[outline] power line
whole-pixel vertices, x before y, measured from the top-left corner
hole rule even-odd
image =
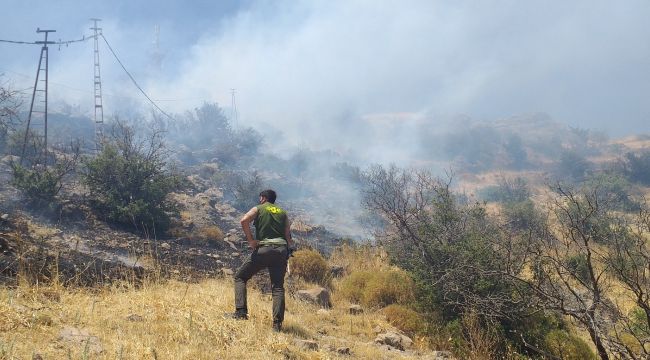
[[[54,41],[49,44],[53,45],[66,45],[66,46],[73,43],[82,42],[86,41],[95,37],[95,35],[87,36],[83,35],[82,38],[74,40],[68,40],[64,41],[60,40],[58,41]],[[24,41],[10,40],[0,39],[0,42],[7,43],[17,44],[34,45],[40,45],[40,43],[38,42],[28,42]]]
[[[163,110],[149,97],[126,68],[112,48],[103,34],[99,34],[103,39],[112,54],[125,72],[129,77],[133,83],[137,88],[150,103],[163,114],[170,119],[175,120]]]
[[[8,43],[19,44],[24,44],[35,45],[35,43],[34,42],[16,41],[12,40],[8,40],[0,39],[0,42]]]

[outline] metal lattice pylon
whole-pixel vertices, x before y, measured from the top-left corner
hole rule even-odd
[[[95,133],[96,150],[100,151],[104,139],[103,126],[104,123],[103,118],[103,103],[102,94],[101,75],[99,57],[99,44],[98,40],[102,29],[97,26],[100,19],[93,18],[89,20],[94,21],[94,26],[89,29],[94,30],[94,111]]]
[[[235,95],[236,89],[232,88],[231,91],[231,121],[232,126],[234,130],[237,130],[239,126],[238,121],[238,112],[236,104]]]
[[[37,162],[41,161],[46,165],[47,146],[48,84],[48,44],[54,44],[54,42],[48,40],[48,34],[57,30],[42,30],[38,28],[36,33],[44,33],[44,41],[36,41],[35,44],[42,44],[38,67],[36,75],[24,137],[21,154],[21,163],[23,162],[28,149],[34,157],[33,162]],[[44,156],[40,160],[39,156]]]

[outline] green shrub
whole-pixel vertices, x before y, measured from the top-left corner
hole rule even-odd
[[[19,164],[12,164],[13,176],[12,183],[15,187],[26,195],[30,200],[37,201],[42,201],[47,203],[52,202],[61,189],[61,179],[56,168],[49,168],[42,167],[29,169]]]
[[[414,292],[415,286],[413,281],[409,275],[403,270],[392,269],[388,270],[376,271],[356,271],[342,280],[339,290],[345,298],[352,302],[357,302],[369,307],[382,307],[394,304],[408,304],[414,300]]]
[[[112,135],[112,139],[105,143],[101,152],[94,158],[87,161],[84,182],[88,187],[93,207],[107,219],[122,224],[130,224],[141,230],[167,230],[170,220],[170,213],[175,212],[175,206],[168,198],[168,194],[181,187],[182,182],[180,176],[168,168],[163,143],[159,133],[155,133],[142,140],[137,140],[134,130],[124,125],[118,124]]]
[[[68,175],[76,171],[79,157],[79,144],[73,143],[67,148],[57,150],[57,156],[53,156],[49,159],[29,156],[24,159],[27,165],[23,165],[19,163],[11,163],[13,177],[11,183],[32,201],[44,203],[52,203],[62,188],[64,180]],[[44,165],[47,161],[48,165]]]
[[[303,249],[296,251],[290,261],[291,273],[307,281],[321,284],[325,284],[328,279],[328,274],[329,268],[326,261],[321,254],[314,250],[308,249]]]
[[[422,315],[411,309],[402,305],[392,304],[381,310],[389,323],[406,334],[412,337],[418,334],[423,333],[426,329],[426,323],[423,319]]]
[[[549,353],[558,358],[564,360],[585,360],[596,359],[596,357],[587,344],[583,340],[576,336],[568,333],[562,330],[553,330],[546,335],[544,339],[546,348]]]

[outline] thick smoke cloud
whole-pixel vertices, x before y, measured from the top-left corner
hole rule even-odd
[[[377,133],[375,117],[394,119],[405,136],[424,125],[440,127],[439,119],[459,114],[487,120],[534,112],[545,112],[557,120],[576,126],[606,130],[617,135],[649,131],[650,102],[644,100],[650,89],[650,30],[646,21],[650,2],[637,0],[614,3],[597,1],[499,1],[495,2],[419,1],[387,2],[365,1],[291,1],[287,0],[221,4],[144,1],[134,5],[122,0],[110,6],[98,2],[79,5],[69,1],[52,5],[45,1],[39,18],[39,5],[8,4],[17,11],[3,13],[2,35],[25,37],[17,29],[31,28],[49,25],[62,27],[61,37],[74,37],[88,27],[87,17],[102,16],[106,35],[154,98],[163,100],[161,106],[176,113],[199,105],[203,101],[216,101],[225,106],[230,105],[230,88],[236,88],[241,123],[257,125],[268,124],[283,131],[296,146],[338,147],[352,152],[359,143],[367,147],[381,147],[381,143],[368,139]],[[78,90],[89,86],[92,61],[88,46],[57,52],[52,79],[61,84],[59,93],[81,104],[87,94]],[[108,112],[119,112],[120,105],[137,103],[141,100],[126,101],[118,96],[142,99],[103,48]],[[25,65],[26,53],[9,56],[3,44],[2,68],[32,75],[32,68]],[[151,70],[151,57],[154,23],[161,26],[162,71]]]

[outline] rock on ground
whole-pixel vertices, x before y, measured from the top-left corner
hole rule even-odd
[[[355,304],[351,305],[350,305],[348,310],[351,315],[358,315],[363,313],[364,312],[363,308],[359,305]]]
[[[330,294],[328,290],[321,287],[305,290],[300,290],[296,292],[296,297],[298,299],[316,304],[326,308],[330,308],[331,306]]]
[[[393,332],[385,332],[387,333],[382,333],[377,336],[374,342],[381,345],[386,345],[403,351],[411,346],[413,342],[409,337]]]
[[[63,341],[68,342],[79,344],[83,346],[87,346],[88,350],[92,353],[98,354],[104,351],[100,341],[98,337],[91,335],[87,329],[81,329],[73,327],[64,327],[59,334],[59,340]]]
[[[319,347],[318,343],[316,341],[310,340],[305,340],[297,339],[295,340],[294,341],[295,345],[304,350],[310,350],[317,351]]]

